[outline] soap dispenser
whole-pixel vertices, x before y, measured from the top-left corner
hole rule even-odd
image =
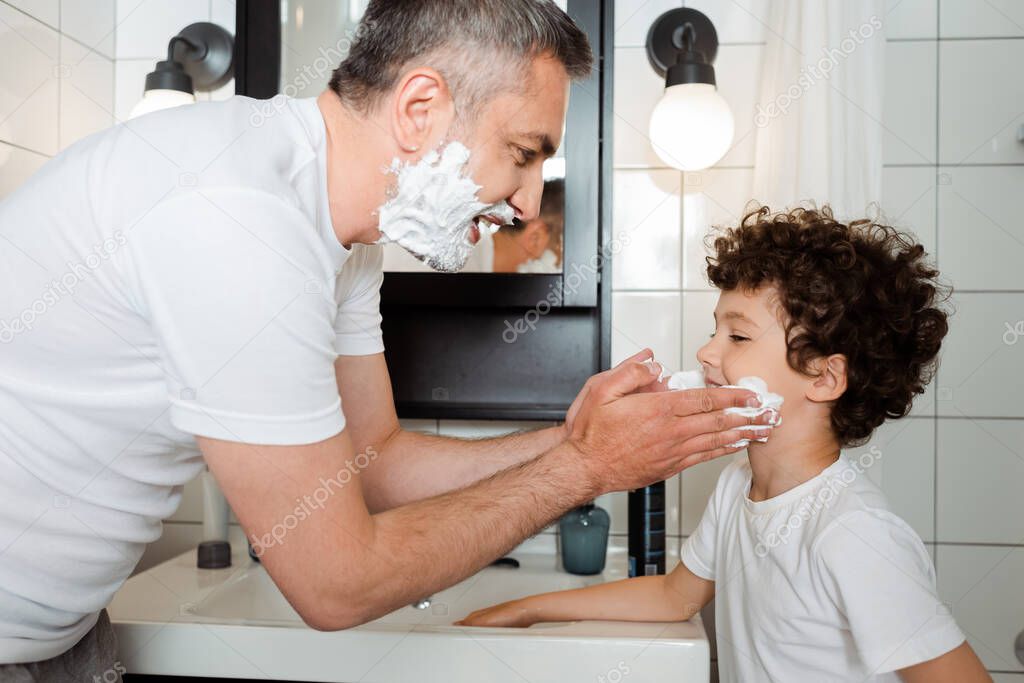
[[[565,570],[570,573],[580,575],[591,575],[601,573],[605,567],[610,519],[609,514],[602,508],[591,502],[572,510],[562,517],[559,523],[562,563]]]

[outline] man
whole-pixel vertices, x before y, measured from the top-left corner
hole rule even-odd
[[[265,568],[303,619],[315,629],[342,629],[365,622],[468,577],[571,508],[608,491],[631,489],[671,476],[690,464],[729,452],[747,419],[721,411],[757,399],[735,389],[657,394],[647,351],[589,381],[559,427],[498,439],[466,442],[404,432],[395,415],[380,330],[381,238],[388,235],[436,267],[458,269],[484,219],[534,218],[541,200],[542,161],[558,147],[571,79],[587,74],[592,59],[585,37],[550,0],[373,0],[350,54],[319,99],[259,103],[243,98],[158,112],[85,139],[49,163],[0,205],[0,292],[0,488],[0,679],[56,681],[86,679],[109,670],[116,657],[104,608],[180,501],[181,487],[208,464],[247,534],[259,544]],[[312,492],[332,482],[329,499],[272,543],[261,540]],[[465,149],[472,153],[457,175],[443,170]],[[470,177],[479,191],[462,196]]]

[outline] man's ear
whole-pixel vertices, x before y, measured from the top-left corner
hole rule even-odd
[[[834,354],[827,357],[820,359],[815,363],[817,376],[806,392],[806,397],[810,400],[816,402],[829,402],[837,400],[847,389],[847,360],[843,354]]]
[[[427,67],[419,67],[405,74],[396,87],[391,113],[393,133],[397,144],[403,151],[410,154],[433,147],[443,139],[454,118],[454,104],[447,83],[438,71]]]

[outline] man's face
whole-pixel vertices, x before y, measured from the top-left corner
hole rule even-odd
[[[483,204],[495,204],[505,200],[514,210],[517,218],[525,222],[531,221],[539,215],[543,186],[543,162],[554,155],[561,143],[569,94],[569,80],[564,68],[556,59],[544,56],[534,60],[529,72],[528,82],[516,92],[500,93],[482,107],[475,121],[467,131],[463,142],[471,151],[467,173],[480,188],[478,195]]]
[[[380,210],[380,229],[384,240],[398,243],[434,269],[448,272],[461,271],[482,231],[512,222],[514,217],[527,222],[539,215],[543,185],[543,164],[559,147],[568,100],[569,79],[561,63],[550,57],[538,57],[531,63],[524,83],[519,84],[515,92],[500,92],[479,107],[470,121],[451,118],[443,128],[433,129],[428,153],[417,162],[395,167],[396,183],[389,200]],[[406,97],[399,96],[399,102],[413,102],[399,108],[413,113],[401,122],[425,121],[425,96],[416,101],[415,94],[425,81],[410,77]],[[436,100],[438,113],[451,108],[451,100]]]

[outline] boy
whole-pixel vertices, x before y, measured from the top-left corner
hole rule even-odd
[[[485,626],[527,626],[533,623],[582,619],[670,621],[689,619],[714,597],[721,681],[916,681],[965,683],[991,680],[935,591],[935,575],[929,555],[915,531],[889,510],[881,491],[839,449],[865,442],[884,419],[904,417],[933,374],[940,343],[947,331],[947,314],[935,305],[942,291],[922,247],[894,229],[863,219],[844,226],[828,210],[800,209],[772,216],[763,206],[714,241],[714,256],[708,259],[708,279],[721,290],[712,338],[697,354],[707,386],[735,384],[743,377],[762,377],[770,391],[782,396],[781,421],[766,443],[750,442],[747,458],[730,464],[721,475],[696,532],[683,543],[680,565],[667,576],[640,577],[576,590],[529,597],[472,613],[461,624]]]

